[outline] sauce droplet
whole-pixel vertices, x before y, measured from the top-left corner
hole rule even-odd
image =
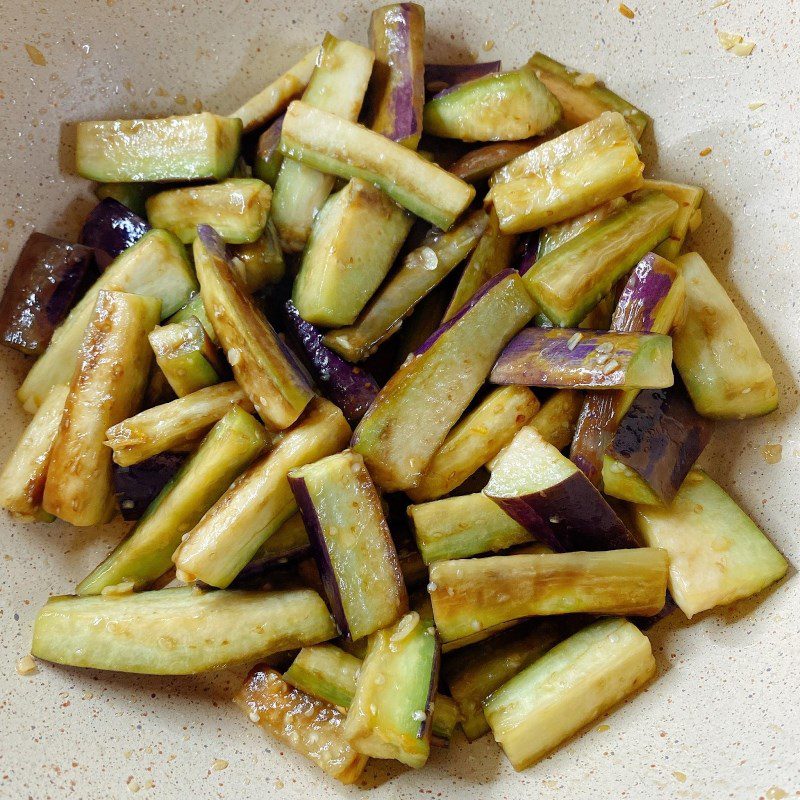
[[[761,453],[765,462],[772,465],[779,463],[782,457],[782,445],[777,443],[769,443],[761,447]]]

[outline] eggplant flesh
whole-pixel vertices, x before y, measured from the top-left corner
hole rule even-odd
[[[517,157],[530,151],[539,142],[535,139],[531,140],[499,142],[486,145],[472,150],[448,166],[448,170],[461,179],[469,183],[477,183],[487,179],[497,170],[501,168]]]
[[[400,369],[384,387],[354,433],[351,447],[363,456],[374,480],[387,491],[405,490],[416,486],[449,432],[485,380],[495,358],[504,345],[533,315],[535,308],[518,275],[510,270],[499,274],[485,285],[463,309],[430,337],[404,367]]]
[[[621,551],[526,554],[435,562],[431,567],[429,587],[436,626],[444,642],[456,640],[478,631],[525,617],[577,613],[632,615],[649,616],[658,613],[664,606],[668,572],[667,551],[657,548],[637,548]]]
[[[279,592],[199,591],[192,586],[121,595],[76,597],[70,596],[51,597],[39,612],[34,623],[32,654],[38,658],[64,665],[151,675],[189,675],[266,657],[274,653],[326,641],[336,636],[335,626],[322,599],[316,592],[306,589]]]
[[[115,463],[125,468],[163,452],[191,448],[199,442],[212,426],[234,406],[238,406],[251,413],[255,410],[253,405],[235,382],[230,381],[205,388],[186,396],[141,412],[107,429],[106,434],[106,443],[112,450]]]
[[[238,245],[234,245],[229,248],[232,262],[239,270],[244,283],[251,293],[259,292],[267,287],[279,284],[285,276],[286,266],[275,227],[271,220],[267,220],[266,226],[262,235],[254,242]]]
[[[361,456],[347,451],[290,471],[288,478],[310,537],[312,548],[334,616],[341,632],[354,641],[394,623],[408,608],[408,599],[394,544],[382,510],[380,499]]]
[[[75,525],[86,526],[108,521],[113,514],[114,506],[111,450],[105,444],[106,429],[128,417],[138,408],[146,389],[152,357],[146,335],[158,322],[161,303],[157,298],[114,292],[101,291],[86,330],[50,459],[42,504],[45,510]]]
[[[274,189],[283,161],[283,156],[279,148],[284,115],[281,115],[262,133],[258,140],[256,155],[253,167],[253,173],[255,177],[263,181]]]
[[[251,720],[256,722],[265,732],[310,760],[332,777],[344,784],[353,784],[359,779],[368,761],[367,757],[357,752],[342,734],[345,715],[331,704],[310,696],[286,683],[275,670],[257,666],[249,675],[234,701]]]
[[[0,342],[29,355],[39,355],[44,352],[58,325],[66,319],[72,307],[88,287],[96,272],[95,256],[92,250],[80,244],[74,244],[34,231],[26,242],[11,273],[0,303]]]

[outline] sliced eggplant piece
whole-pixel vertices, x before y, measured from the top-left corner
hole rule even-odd
[[[212,227],[201,225],[194,246],[194,256],[204,304],[233,371],[234,377],[250,398],[263,421],[273,430],[282,430],[295,422],[313,396],[313,392],[296,359],[258,309],[235,273],[226,252],[224,243]]]
[[[0,303],[0,342],[29,355],[40,355],[45,351],[56,329],[64,320],[96,274],[95,255],[91,249],[33,231],[26,242],[11,273]]]
[[[607,218],[627,204],[627,200],[623,197],[618,197],[577,216],[548,226],[539,231],[536,259],[540,259],[593,225]]]
[[[528,152],[541,141],[534,139],[519,141],[497,142],[472,150],[447,167],[450,172],[468,183],[477,183],[487,179],[497,170],[503,167],[514,159]]]
[[[161,453],[129,467],[123,467],[112,463],[114,491],[122,518],[127,521],[138,520],[143,517],[147,509],[176,474],[186,459],[185,454],[168,452]]]
[[[262,426],[248,413],[235,405],[212,429],[199,448],[151,504],[144,516],[128,537],[88,576],[77,586],[77,595],[99,594],[108,587],[128,582],[138,589],[148,585],[172,568],[172,556],[185,534],[189,532],[226,490],[234,479],[256,458],[266,445],[268,437]]]
[[[675,200],[680,205],[680,210],[674,222],[669,237],[657,247],[655,252],[668,260],[674,261],[678,256],[690,227],[693,215],[699,211],[704,192],[702,188],[690,185],[647,179],[642,186],[642,190],[649,190],[660,191]]]
[[[611,321],[611,329],[618,332],[669,333],[676,318],[682,315],[685,298],[684,280],[675,266],[654,253],[650,253],[637,264],[623,288]],[[596,486],[600,486],[603,457],[620,419],[624,416],[637,394],[636,390],[623,391],[600,391],[587,393],[572,443],[570,457]]]
[[[174,234],[185,244],[190,244],[197,238],[198,225],[208,225],[214,228],[225,242],[235,244],[252,243],[260,237],[266,225],[272,198],[272,189],[263,181],[253,178],[231,178],[218,183],[195,187],[191,186],[168,190],[151,196],[147,201],[148,218],[155,227],[168,230]]]
[[[422,5],[404,2],[384,6],[373,11],[371,15],[369,35],[370,48],[375,52],[375,61],[367,105],[372,111],[370,122],[372,129],[413,150],[417,148],[422,131],[422,113],[425,97],[425,74],[424,55],[425,33],[425,12]]]
[[[667,237],[679,209],[678,204],[662,193],[654,192],[642,192],[637,198],[609,217],[587,229],[537,262],[524,276],[527,287],[546,315],[556,324],[563,327],[574,326],[605,296],[610,292],[615,283],[656,245]]]
[[[459,313],[434,333],[404,367],[400,369],[384,387],[353,434],[352,448],[363,456],[374,480],[387,491],[406,490],[417,485],[449,432],[483,383],[496,356],[509,339],[532,317],[535,309],[520,277],[510,269],[489,281]]]
[[[699,413],[712,418],[744,418],[764,415],[775,410],[779,401],[778,392],[772,371],[741,315],[724,289],[698,254],[692,253],[681,257],[676,264],[682,272],[686,286],[686,312],[684,322],[676,328],[673,336],[676,366]]]
[[[310,168],[348,179],[359,178],[375,184],[400,205],[443,230],[448,230],[476,196],[473,187],[412,151],[365,127],[300,101],[294,101],[287,112],[282,132],[281,149],[286,156]]]
[[[634,511],[635,525],[648,545],[665,548],[669,555],[669,589],[677,604],[687,617],[720,605],[726,605],[759,592],[784,576],[789,564],[757,526],[723,489],[702,470],[695,469],[690,472],[670,506],[664,508],[648,505],[637,505]]]
[[[302,649],[283,676],[286,681],[302,691],[345,709],[349,708],[354,694],[362,659],[330,644],[323,644]],[[440,746],[448,745],[459,719],[458,708],[452,698],[437,693],[434,702],[431,724],[432,728],[432,744]]]
[[[146,388],[152,356],[146,335],[159,320],[160,301],[155,298],[102,290],[86,330],[50,459],[42,503],[44,510],[75,525],[86,526],[108,521],[114,512],[112,454],[105,444],[106,429],[128,417],[138,408]]]
[[[493,203],[502,230],[507,233],[530,231],[578,216],[622,195],[641,188],[644,164],[639,159],[636,142],[622,116],[615,113],[608,113],[595,120],[544,143],[516,159],[496,173],[487,201]]]
[[[452,283],[455,276],[452,271],[448,277],[417,304],[411,314],[404,320],[400,331],[395,341],[394,354],[390,367],[395,371],[403,366],[404,362],[418,350],[424,343],[441,325],[441,321],[450,299],[452,286],[447,285]]]
[[[544,439],[534,428],[528,426],[520,431],[493,466],[492,477],[484,490],[485,494],[538,539],[557,551],[594,550],[608,550],[637,547],[637,543],[622,521],[578,467]]]
[[[485,282],[503,270],[511,267],[512,257],[517,238],[500,232],[496,215],[493,210],[490,210],[488,224],[461,276],[456,289],[442,319],[443,323],[451,318],[466,304]]]
[[[267,184],[274,188],[283,162],[283,155],[280,150],[280,143],[283,121],[283,113],[261,134],[258,140],[255,158],[253,166],[253,175]]]
[[[368,85],[374,61],[374,52],[352,42],[340,40],[329,33],[325,36],[316,66],[302,97],[305,104],[353,121],[358,118]],[[333,187],[335,181],[330,175],[319,172],[311,166],[284,159],[275,186],[272,216],[284,250],[294,253],[302,250],[310,235],[313,222]],[[285,139],[287,118],[284,118],[281,139]]]
[[[452,429],[434,456],[418,485],[407,491],[408,496],[417,503],[438,498],[450,493],[481,467],[498,454],[501,449],[510,443],[517,431],[531,420],[539,408],[539,403],[533,393],[521,386],[509,386],[494,391]]]
[[[293,301],[303,319],[313,324],[335,327],[352,324],[387,274],[411,229],[413,217],[397,205],[382,190],[356,178],[328,199],[317,217],[302,259],[300,270],[293,287]]]
[[[477,79],[491,74],[500,72],[502,65],[500,61],[491,62],[462,64],[425,64],[425,87],[428,94],[435,95],[463,83]]]
[[[234,700],[251,721],[255,722],[267,733],[313,762],[329,775],[344,784],[352,784],[359,780],[369,758],[358,753],[344,737],[342,731],[345,715],[331,704],[313,697],[287,684],[277,671],[258,666],[250,674]]]
[[[96,185],[94,190],[95,196],[101,201],[110,198],[120,203],[129,209],[140,218],[144,218],[146,214],[145,201],[156,189],[155,185],[142,183],[104,183]]]
[[[349,423],[355,424],[362,418],[379,392],[379,387],[372,375],[364,369],[350,364],[323,343],[323,334],[318,328],[303,319],[290,299],[284,306],[284,317],[291,335],[301,349],[301,354],[313,377],[327,398],[341,408]]]
[[[280,527],[259,549],[253,558],[239,573],[229,587],[246,589],[263,587],[270,584],[275,577],[280,575],[280,568],[292,562],[306,563],[311,560],[311,549],[308,534],[300,514],[296,513],[285,521]]]
[[[606,619],[594,623],[556,646],[493,693],[484,703],[484,712],[493,734],[516,770],[522,770],[536,762],[568,738],[634,692],[656,674],[656,665],[648,638],[632,623],[621,619]]]
[[[239,151],[242,126],[240,119],[221,117],[205,111],[194,115],[163,118],[81,122],[77,124],[76,158],[77,171],[82,177],[100,182],[156,182],[205,179],[222,180],[230,174]]]
[[[285,262],[276,231],[273,223],[268,220],[262,236],[252,243],[231,246],[229,250],[232,262],[242,277],[243,282],[251,293],[257,293],[269,286],[277,285],[283,280],[286,270]]]
[[[32,655],[47,661],[65,665],[153,675],[189,675],[262,658],[274,653],[326,641],[336,636],[335,626],[321,597],[314,591],[307,589],[277,592],[201,591],[193,587],[180,587],[133,594],[82,597],[66,596],[51,597],[38,614],[34,623]]]
[[[497,689],[543,655],[563,638],[563,629],[552,619],[542,619],[533,621],[522,628],[517,627],[492,637],[484,642],[459,650],[457,654],[445,659],[442,670],[444,677],[461,714],[461,724],[467,739],[471,742],[488,733],[490,729],[483,712],[483,702]]]
[[[380,498],[360,455],[347,451],[288,472],[288,479],[310,537],[312,548],[334,616],[342,634],[355,641],[392,624],[408,610],[408,599],[394,544],[382,510]]]
[[[260,548],[298,508],[287,479],[289,471],[344,449],[351,431],[339,409],[321,398],[315,398],[310,404],[303,418],[292,429],[280,435],[272,449],[237,479],[214,506],[205,514],[173,556],[178,572],[186,581],[201,580],[207,585],[225,588],[251,560]]]
[[[627,497],[625,481],[615,480],[631,469],[657,504],[669,504],[677,493],[693,465],[711,439],[712,424],[696,412],[682,385],[677,385],[668,390],[649,390],[640,392],[621,421],[604,457],[603,476],[604,493],[632,502],[648,502],[637,497]],[[617,463],[628,469],[618,469]]]
[[[439,560],[466,558],[488,552],[504,550],[515,545],[532,541],[533,537],[528,531],[505,513],[498,505],[482,494],[469,494],[408,506],[408,513],[413,525],[416,542],[425,564],[430,564]]]
[[[195,317],[190,317],[184,321],[156,327],[148,336],[149,341],[155,355],[158,366],[177,396],[182,397],[219,382],[224,372],[224,365],[219,356],[216,348],[207,335],[200,321]]]
[[[201,323],[209,338],[214,344],[218,344],[216,333],[208,317],[201,295],[198,291],[191,299],[166,320],[169,323],[177,323],[182,322],[192,317],[197,318]]]
[[[541,328],[531,327],[523,330],[510,342],[501,354],[491,372],[490,379],[494,384],[513,384],[542,387],[585,389],[625,389],[662,388],[672,385],[674,379],[672,369],[672,341],[669,336],[659,334],[588,331],[571,328]]]
[[[251,413],[255,407],[235,382],[230,381],[205,388],[184,397],[143,411],[109,428],[106,432],[106,443],[113,453],[114,462],[121,466],[131,466],[166,451],[186,449],[190,445],[198,443],[211,427],[236,405]]]
[[[0,475],[0,506],[22,521],[51,521],[54,517],[41,509],[46,479],[54,443],[58,433],[63,412],[69,389],[68,385],[55,385],[26,428],[9,457]]]
[[[565,66],[537,51],[527,64],[533,68],[537,76],[553,93],[562,105],[564,122],[571,127],[582,125],[608,111],[617,111],[624,117],[638,140],[649,122],[649,116],[592,78],[595,77]]]
[[[300,96],[305,91],[320,57],[320,47],[315,47],[298,62],[234,112],[231,116],[241,120],[243,132],[248,133],[260,127],[281,114],[292,100]]]
[[[344,735],[359,752],[378,758],[394,758],[411,767],[420,768],[427,762],[430,749],[432,711],[438,679],[440,647],[437,635],[429,620],[423,619],[417,611],[411,611],[391,627],[379,631],[371,637],[367,653],[358,675],[353,698],[344,727]]]
[[[561,118],[561,108],[559,102],[529,67],[515,71],[489,74],[451,87],[439,93],[426,103],[423,114],[424,130],[431,135],[465,141],[488,141],[523,140],[539,134],[551,127]]]
[[[104,272],[72,310],[66,320],[58,327],[48,348],[32,367],[16,394],[27,411],[34,413],[53,385],[69,382],[75,369],[85,330],[93,313],[100,290],[122,292],[158,298],[161,302],[161,319],[171,315],[187,302],[198,286],[184,249],[178,240],[166,231],[153,230],[115,260]]]
[[[406,255],[399,267],[373,297],[352,326],[331,331],[325,337],[324,343],[350,361],[359,361],[370,355],[382,343],[399,329],[403,321],[413,310],[418,302],[436,287],[476,246],[488,223],[488,218],[484,211],[476,210],[468,215],[457,225],[445,234],[434,228],[427,234],[421,245]]]
[[[526,554],[435,562],[430,568],[430,593],[437,630],[445,642],[459,639],[472,633],[523,617],[575,613],[609,614],[650,616],[659,612],[664,604],[667,585],[668,559],[666,550],[649,547],[620,551]]]
[[[105,268],[114,259],[141,239],[152,228],[143,216],[136,213],[122,203],[112,198],[107,198],[102,200],[88,215],[81,231],[80,238],[81,245],[95,249],[101,267]]]

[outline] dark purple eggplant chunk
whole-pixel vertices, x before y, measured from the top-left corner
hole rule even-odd
[[[303,320],[292,301],[287,299],[283,309],[287,327],[290,334],[301,350],[301,357],[325,396],[341,408],[349,423],[355,424],[362,418],[377,395],[380,388],[370,373],[358,366],[347,362],[323,343],[323,334],[316,326]]]
[[[645,390],[640,392],[621,421],[606,454],[637,472],[664,504],[670,504],[692,467],[710,440],[713,426],[711,422],[697,413],[683,386],[679,383],[669,389]]]
[[[519,259],[517,267],[518,272],[522,276],[532,268],[537,259],[538,244],[539,240],[538,231],[532,233],[524,234],[520,237],[519,252]]]
[[[653,627],[654,625],[670,615],[677,609],[677,605],[674,600],[668,589],[665,596],[665,603],[662,609],[656,614],[652,616],[647,616],[631,617],[630,620],[634,624],[642,631],[646,631]]]
[[[427,94],[437,96],[445,93],[457,85],[501,70],[501,61],[467,64],[425,64],[425,85]]]
[[[140,519],[152,502],[176,473],[186,459],[186,454],[169,452],[164,452],[144,460],[134,465],[125,467],[113,463],[113,479],[115,496],[123,518],[128,521]]]
[[[80,241],[84,246],[94,248],[100,269],[104,270],[118,255],[141,239],[151,229],[146,220],[115,199],[106,197],[90,213],[85,222],[80,235]]]
[[[70,310],[96,278],[96,264],[94,251],[80,244],[75,244],[34,231],[25,243],[12,272],[0,303],[0,341],[28,355],[39,355],[44,352],[56,328],[68,315]]]

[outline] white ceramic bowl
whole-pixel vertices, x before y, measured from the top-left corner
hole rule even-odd
[[[704,224],[692,241],[730,291],[775,371],[781,392],[782,410],[762,420],[720,425],[703,461],[714,476],[738,499],[794,564],[800,557],[798,389],[800,214],[800,95],[800,13],[794,0],[763,0],[759,3],[670,0],[629,0],[635,19],[623,17],[616,2],[430,0],[427,4],[429,56],[439,60],[503,58],[507,65],[519,64],[536,48],[597,75],[653,116],[656,125],[644,136],[648,174],[705,186]],[[0,171],[0,244],[4,281],[25,238],[32,229],[73,237],[93,200],[88,183],[73,175],[72,134],[75,120],[190,112],[195,102],[227,114],[320,39],[325,30],[364,41],[371,4],[222,0],[205,4],[150,0],[58,0],[22,3],[2,0]],[[792,572],[778,586],[749,601],[702,615],[689,625],[676,615],[651,632],[660,675],[647,689],[537,766],[516,775],[490,739],[436,751],[421,773],[374,761],[366,774],[375,798],[568,798],[780,798],[800,794],[799,586]],[[123,798],[138,790],[141,797],[307,798],[358,796],[361,789],[337,786],[299,757],[263,737],[228,700],[242,678],[239,671],[182,679],[136,677],[41,665],[33,676],[18,676],[14,663],[28,652],[32,619],[49,594],[69,592],[119,534],[119,528],[80,531],[61,524],[24,526],[3,517],[0,686],[0,798]],[[0,457],[8,453],[24,419],[13,397],[25,367],[22,358],[4,351],[0,401],[5,412]],[[742,33],[757,45],[744,59],[722,50],[716,30]],[[759,448],[781,442],[784,456],[778,465],[765,464]],[[225,770],[213,770],[216,758],[228,762]]]

